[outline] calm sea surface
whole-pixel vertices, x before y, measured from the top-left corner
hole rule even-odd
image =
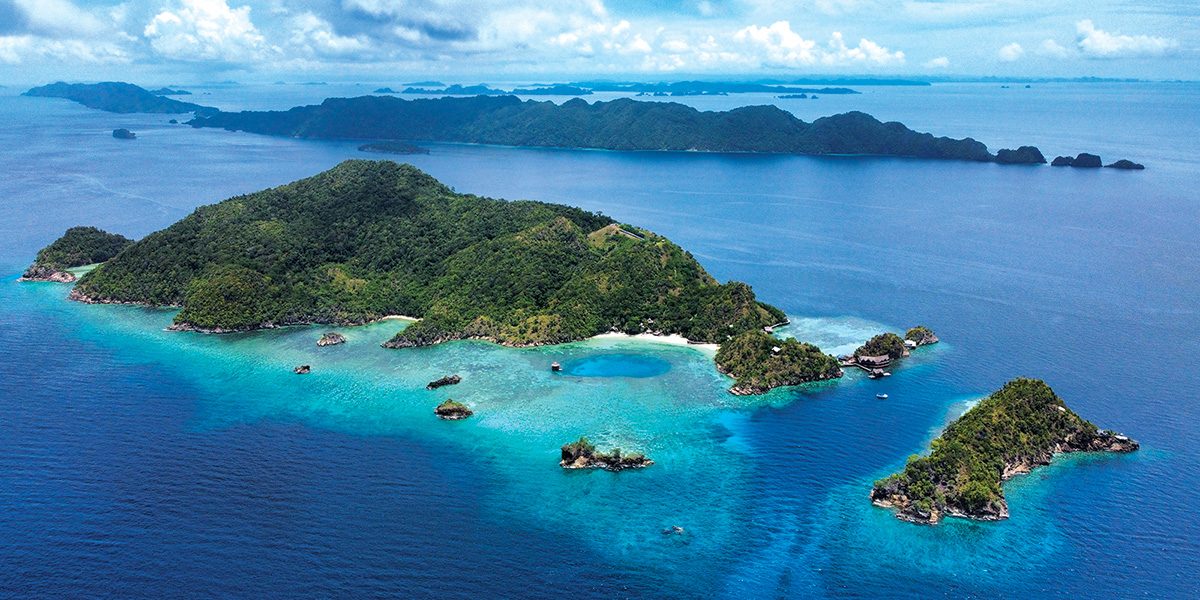
[[[1093,171],[895,159],[633,153],[432,145],[430,155],[403,157],[463,192],[573,204],[653,229],[688,248],[717,278],[742,280],[794,317],[788,334],[843,352],[877,331],[927,323],[945,342],[920,351],[889,379],[875,383],[853,375],[833,384],[736,399],[704,349],[610,339],[520,351],[472,341],[403,352],[379,348],[404,322],[343,329],[349,344],[317,349],[313,327],[221,337],[163,332],[171,311],[70,304],[65,285],[14,283],[37,250],[71,225],[90,224],[140,238],[205,204],[308,176],[360,154],[355,143],[293,140],[170,125],[166,115],[110,115],[63,101],[17,97],[20,87],[0,91],[0,596],[111,597],[217,596],[596,597],[1094,597],[1102,595],[1175,598],[1200,596],[1200,520],[1193,502],[1200,484],[1200,334],[1200,86],[1180,84],[1062,84],[1012,88],[964,84],[914,88],[864,88],[864,95],[790,101],[755,95],[686,99],[707,110],[772,101],[806,119],[854,109],[942,135],[973,136],[993,149],[1035,143],[1049,156],[1087,151],[1146,163],[1146,172]],[[952,520],[934,528],[905,524],[866,501],[872,481],[899,468],[966,406],[1016,376],[1043,377],[1080,415],[1142,441],[1134,456],[1074,456],[1006,484],[1012,518],[996,524]],[[227,108],[284,108],[376,86],[195,86],[193,101]],[[652,456],[655,466],[633,473],[564,473],[556,465],[559,446],[580,436]],[[449,396],[474,406],[476,418],[451,424],[433,418],[432,407]],[[423,384],[451,372],[464,383],[429,393]],[[138,132],[133,143],[110,138],[116,126]],[[289,368],[312,363],[314,374],[298,379]]]

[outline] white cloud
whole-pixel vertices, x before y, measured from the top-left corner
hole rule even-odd
[[[1045,39],[1039,46],[1037,52],[1040,55],[1053,58],[1067,58],[1071,54],[1070,50],[1051,39]]]
[[[1107,32],[1096,28],[1092,20],[1088,19],[1077,22],[1077,47],[1085,56],[1099,58],[1147,57],[1160,56],[1174,52],[1180,44],[1174,39],[1141,35],[1133,36]]]
[[[330,23],[310,12],[305,12],[290,19],[292,30],[291,42],[293,46],[306,53],[318,55],[342,55],[360,53],[368,48],[369,44],[365,38],[341,36],[335,33]]]
[[[1021,45],[1014,42],[1000,48],[998,52],[998,56],[1001,61],[1008,62],[1013,62],[1019,60],[1023,55],[1025,51]]]
[[[231,8],[225,0],[180,0],[177,7],[159,12],[144,28],[143,34],[150,42],[151,47],[162,56],[178,60],[199,61],[250,62],[262,59],[268,48],[265,38],[251,21],[249,5]]]
[[[715,8],[712,3],[708,0],[701,0],[697,5],[697,12],[702,16],[708,17],[712,16],[715,12]]]
[[[37,59],[86,64],[118,64],[130,62],[130,55],[122,47],[109,43],[100,43],[78,40],[60,40],[28,35],[0,36],[0,63],[15,65]]]
[[[819,61],[815,52],[816,42],[805,39],[793,31],[788,21],[777,21],[769,26],[763,27],[751,25],[735,32],[734,40],[756,47],[765,53],[765,61],[773,65],[788,66],[810,65]]]
[[[937,57],[923,63],[923,67],[927,69],[942,69],[950,67],[950,61],[947,57],[943,56],[941,57]]]
[[[815,41],[806,39],[792,30],[789,21],[778,21],[768,26],[748,26],[734,33],[733,40],[753,52],[758,58],[757,62],[772,67],[797,67],[817,64],[830,65],[888,65],[905,63],[905,54],[901,51],[892,51],[868,39],[861,39],[857,46],[849,47],[840,32],[834,32],[825,47],[819,47]]]
[[[661,48],[665,51],[678,54],[679,53],[687,52],[690,48],[689,44],[686,41],[678,39],[666,40],[661,44]]]
[[[859,64],[864,63],[875,65],[901,64],[905,62],[905,54],[901,51],[893,52],[868,39],[861,38],[857,47],[847,47],[841,33],[834,31],[828,44],[829,51],[821,57],[822,63],[829,65]]]
[[[70,37],[94,35],[104,30],[105,26],[100,19],[67,0],[13,0],[13,5],[24,14],[31,33],[49,37]]]

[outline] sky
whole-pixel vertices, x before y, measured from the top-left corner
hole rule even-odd
[[[0,0],[0,83],[114,79],[189,83],[233,79],[241,81],[389,81],[428,79],[469,82],[562,81],[591,77],[666,80],[688,77],[800,77],[842,75],[1052,77],[1130,77],[1152,79],[1196,79],[1200,69],[1200,0],[685,0],[242,0]]]

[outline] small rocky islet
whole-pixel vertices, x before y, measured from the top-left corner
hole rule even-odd
[[[316,343],[318,347],[323,347],[343,344],[347,341],[344,335],[334,332],[327,332],[320,337]]]
[[[426,386],[426,390],[434,390],[446,386],[459,384],[462,380],[462,377],[456,374],[440,377],[439,379],[429,382]]]
[[[1146,166],[1126,159],[1121,159],[1104,166],[1100,156],[1088,153],[1081,153],[1074,157],[1066,156],[1057,156],[1050,164],[1055,167],[1069,167],[1089,169],[1096,168],[1111,168],[1121,170],[1144,170]]]
[[[464,404],[451,399],[447,399],[436,407],[434,412],[437,417],[444,420],[460,420],[468,418],[474,414],[472,410]]]
[[[640,453],[624,454],[620,448],[615,448],[607,452],[601,452],[585,436],[576,441],[561,446],[561,458],[559,465],[565,469],[601,469],[614,472],[630,469],[638,469],[650,466],[655,462]]]

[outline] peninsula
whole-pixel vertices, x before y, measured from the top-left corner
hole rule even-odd
[[[1018,474],[1027,473],[1039,466],[1049,464],[1054,454],[1072,452],[1130,452],[1138,449],[1138,443],[1128,437],[1098,428],[1069,409],[1046,383],[1032,379],[1014,379],[948,426],[932,444],[932,452],[927,456],[911,456],[903,471],[876,482],[869,496],[875,505],[896,509],[897,518],[913,522],[932,524],[947,516],[984,520],[998,520],[1009,517],[1009,509],[1003,493],[1002,482]]]
[[[679,334],[693,341],[714,343],[785,320],[782,311],[757,301],[749,285],[716,282],[686,250],[651,232],[568,206],[526,201],[509,202],[456,193],[417,168],[388,161],[350,160],[314,177],[200,208],[186,218],[127,247],[79,281],[70,297],[85,302],[180,306],[173,328],[220,333],[309,323],[358,324],[401,313],[419,318],[385,345],[392,348],[427,345],[464,338],[485,339],[514,347],[575,341],[607,332]]]
[[[20,279],[24,281],[48,281],[68,283],[76,281],[76,277],[68,269],[107,261],[133,242],[123,236],[107,232],[94,227],[72,227],[62,236],[40,251],[33,262]]]

